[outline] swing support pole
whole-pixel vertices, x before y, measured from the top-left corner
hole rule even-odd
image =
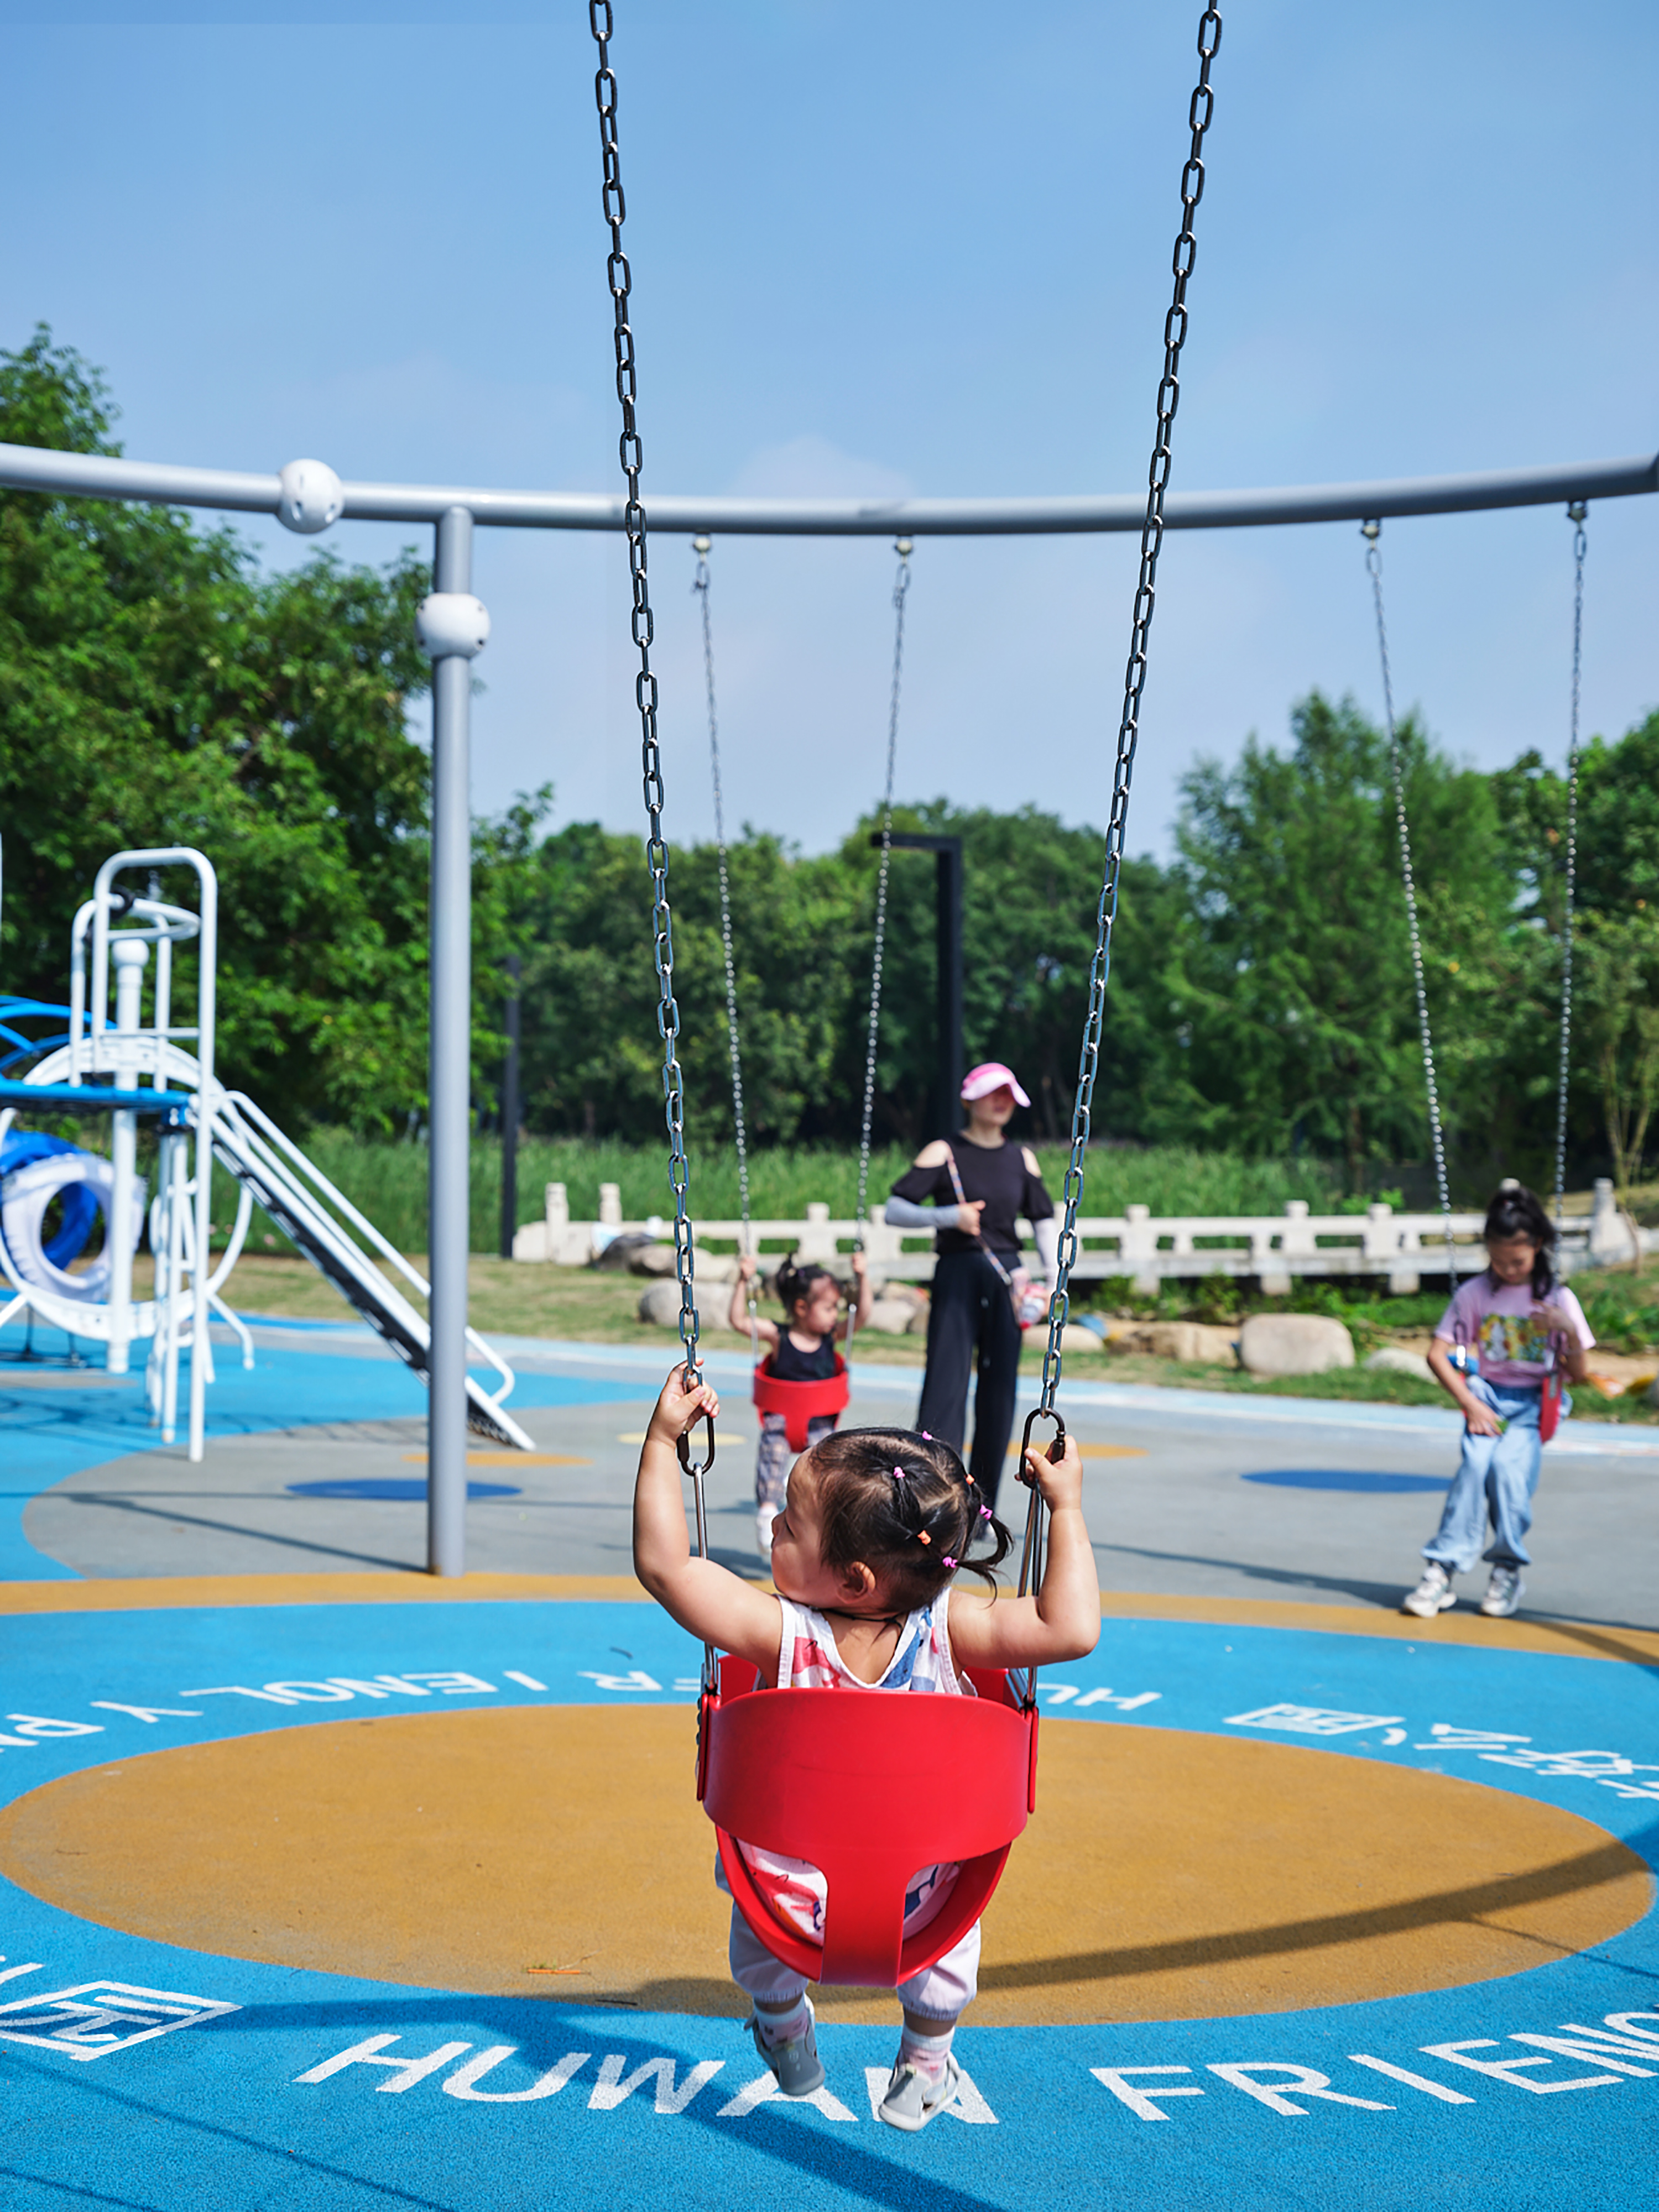
[[[433,817],[430,926],[429,1158],[430,1346],[428,1456],[428,1569],[435,1576],[459,1577],[465,1571],[467,1279],[469,1252],[471,978],[470,720],[471,639],[460,622],[445,622],[471,605],[472,516],[458,506],[437,524],[434,596],[422,606],[424,639],[433,659]]]
[[[886,840],[892,848],[933,852],[936,861],[936,1129],[948,1137],[956,1117],[964,1073],[963,1020],[964,980],[963,842],[961,836],[894,832]],[[871,847],[879,849],[884,842],[882,833],[871,833]]]

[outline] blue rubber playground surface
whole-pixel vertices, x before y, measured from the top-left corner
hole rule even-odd
[[[1188,2212],[1452,2205],[1617,2212],[1649,2202],[1659,2114],[1659,1923],[1651,1906],[1621,1932],[1574,1954],[1542,1945],[1531,1970],[1431,1993],[1244,2016],[959,2029],[967,2081],[958,2106],[914,2138],[878,2126],[872,2103],[893,2057],[892,2027],[821,2023],[827,2088],[799,2105],[780,2100],[735,2021],[530,1997],[488,1997],[260,1962],[99,1925],[10,1882],[0,1886],[0,2073],[7,2089],[0,2204],[39,2212],[72,2204],[157,2212],[301,2207],[502,2212],[660,2201],[710,2210],[763,2203],[951,2212],[1165,2205]],[[685,1714],[688,1786],[697,1650],[653,1608],[607,1599],[361,1601],[361,1577],[341,1602],[145,1602],[129,1583],[120,1609],[0,1613],[0,1810],[87,1769],[124,1774],[153,1754],[240,1739],[256,1745],[398,1711],[678,1705]],[[1099,1728],[1297,1745],[1325,1759],[1443,1773],[1569,1812],[1588,1825],[1584,1852],[1559,1869],[1562,1887],[1589,1881],[1610,1838],[1659,1867],[1659,1664],[1291,1628],[1109,1617],[1096,1654],[1046,1681],[1044,1711]],[[74,1578],[27,1546],[20,1520],[25,1501],[73,1471],[146,1447],[134,1405],[39,1388],[4,1431],[5,1574],[15,1586]],[[419,1387],[392,1364],[293,1352],[245,1377],[228,1369],[210,1402],[220,1428],[290,1423],[297,1383],[316,1422],[419,1413]],[[519,1403],[636,1405],[642,1384],[527,1376]],[[398,1837],[386,1835],[385,1882],[398,1882]],[[441,1915],[441,1894],[409,1898],[411,1914]],[[1066,1948],[1064,1898],[1055,1899],[1055,1950]]]

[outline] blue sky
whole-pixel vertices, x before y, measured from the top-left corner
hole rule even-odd
[[[580,0],[216,4],[0,1],[10,87],[0,162],[0,344],[16,345],[40,318],[109,373],[133,455],[247,468],[315,453],[348,476],[607,489],[616,482],[616,422],[586,6]],[[1198,12],[1187,0],[1055,0],[1042,9],[837,0],[616,0],[647,491],[991,494],[1132,489],[1145,479]],[[1659,63],[1659,14],[1636,0],[1360,9],[1270,0],[1225,15],[1174,476],[1187,489],[1449,471],[1635,453],[1659,446],[1652,138],[1636,97]],[[921,544],[915,564],[899,791],[1103,821],[1133,578],[1132,540]],[[879,790],[890,635],[889,545],[730,540],[713,556],[729,811],[819,849],[842,835]],[[1380,703],[1360,540],[1345,526],[1173,536],[1163,566],[1130,845],[1166,852],[1183,768],[1285,729],[1291,702],[1314,684]],[[477,582],[495,621],[475,715],[475,804],[551,780],[556,816],[635,827],[639,800],[623,561],[611,540],[483,532]],[[1384,538],[1396,688],[1455,754],[1486,763],[1565,745],[1571,530],[1553,508],[1391,524]],[[1606,501],[1591,514],[1585,727],[1615,733],[1659,702],[1659,501]],[[666,535],[653,543],[672,835],[705,835],[711,822],[690,550]],[[331,533],[343,556],[379,562],[416,533],[360,524]],[[273,523],[246,529],[273,561],[306,556]]]

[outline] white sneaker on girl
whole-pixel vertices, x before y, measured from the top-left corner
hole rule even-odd
[[[1449,1572],[1439,1561],[1431,1560],[1427,1563],[1420,1583],[1402,1600],[1402,1610],[1419,1618],[1433,1619],[1444,1610],[1455,1606],[1456,1598]]]
[[[785,2018],[795,2033],[773,2039],[757,2007],[745,2024],[752,2033],[759,2055],[778,2081],[780,2091],[787,2097],[805,2098],[823,2085],[826,2076],[816,2048],[815,2014],[810,1999],[802,1996],[799,2014]]]
[[[952,2102],[960,2081],[960,2069],[948,2055],[937,2078],[932,2078],[902,2059],[896,2065],[877,2117],[884,2123],[906,2131],[918,2131]]]
[[[1480,1612],[1486,1617],[1508,1618],[1516,1611],[1525,1589],[1519,1568],[1511,1565],[1498,1565],[1493,1567],[1488,1588],[1480,1603]]]

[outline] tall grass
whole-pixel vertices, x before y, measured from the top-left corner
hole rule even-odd
[[[1099,1148],[1088,1155],[1084,1206],[1089,1214],[1119,1214],[1128,1202],[1146,1203],[1154,1214],[1278,1213],[1291,1199],[1306,1199],[1316,1211],[1334,1208],[1340,1184],[1337,1171],[1322,1162],[1249,1159],[1236,1154],[1163,1146],[1139,1151]],[[518,1221],[541,1218],[546,1183],[564,1182],[573,1219],[597,1218],[601,1183],[618,1184],[623,1218],[635,1221],[672,1212],[665,1151],[618,1143],[529,1139],[518,1148]],[[419,1145],[366,1143],[340,1131],[321,1130],[305,1142],[308,1156],[401,1250],[422,1251],[427,1243],[427,1151]],[[834,1218],[851,1217],[856,1197],[857,1156],[837,1150],[786,1146],[758,1152],[750,1161],[750,1212],[757,1218],[800,1218],[809,1200],[826,1201]],[[501,1148],[496,1139],[477,1139],[471,1151],[471,1237],[475,1251],[498,1249]],[[694,1216],[731,1219],[739,1213],[736,1157],[729,1147],[708,1157],[690,1155],[690,1189]],[[904,1149],[890,1146],[872,1156],[869,1187],[871,1207],[877,1211],[909,1159]],[[1038,1147],[1048,1185],[1058,1201],[1067,1158],[1063,1147]],[[234,1201],[228,1182],[216,1176],[215,1220],[228,1221]],[[270,1226],[261,1218],[256,1223],[252,1248],[259,1250]]]

